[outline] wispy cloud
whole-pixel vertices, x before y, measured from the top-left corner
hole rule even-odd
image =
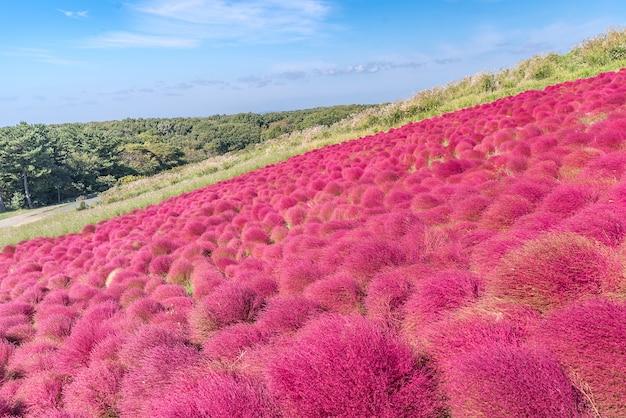
[[[70,60],[59,57],[44,49],[28,48],[21,48],[1,52],[0,54],[5,56],[25,58],[38,62],[57,65],[74,66],[84,66],[85,64],[78,61]]]
[[[62,13],[66,16],[66,17],[76,19],[84,19],[88,17],[88,11],[67,11],[62,9],[58,9],[56,10]]]
[[[341,68],[337,67],[333,68],[329,68],[313,69],[313,75],[329,76],[333,76],[349,74],[369,74],[405,68],[419,68],[425,66],[427,62],[415,62],[411,61],[403,62],[397,62],[382,61],[378,62],[372,62],[363,64],[351,65]]]
[[[275,84],[283,84],[286,82],[295,82],[308,80],[314,77],[329,77],[349,75],[364,75],[396,70],[401,69],[416,69],[428,66],[428,62],[405,61],[399,62],[383,61],[360,64],[355,64],[342,67],[334,66],[321,67],[310,68],[306,70],[301,70],[295,69],[268,75],[252,75],[238,79],[239,85],[233,85],[232,88],[240,88],[241,84],[247,87],[251,87],[260,88]]]
[[[17,101],[18,99],[18,97],[13,95],[9,96],[0,96],[0,101],[10,102]]]
[[[122,31],[105,33],[89,40],[86,46],[99,48],[106,47],[154,47],[185,48],[196,47],[209,40],[248,43],[265,43],[288,42],[314,36],[319,30],[331,10],[326,0],[243,0],[239,1],[217,0],[143,0],[133,3],[126,3],[127,8],[133,16],[133,26]]]
[[[112,32],[99,36],[91,38],[85,46],[92,48],[131,48],[135,47],[150,48],[192,48],[200,45],[200,40],[196,39],[163,35],[148,34],[144,34],[133,32]]]

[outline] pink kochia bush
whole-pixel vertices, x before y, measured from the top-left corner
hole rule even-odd
[[[79,234],[30,240],[0,249],[0,415],[64,417],[327,417],[626,417],[626,338],[624,310],[626,286],[626,69],[498,100],[340,144],[328,146],[85,228]]]
[[[616,302],[603,298],[595,298],[574,303],[555,312],[547,318],[537,332],[537,338],[553,350],[556,356],[565,367],[577,387],[593,401],[601,416],[618,417],[626,415],[626,374],[623,369],[626,359],[626,305],[622,302]]]
[[[512,251],[502,258],[499,267],[491,274],[490,287],[495,294],[523,304],[527,304],[540,310],[549,309],[583,297],[617,290],[623,280],[621,263],[610,248],[573,233],[550,233],[529,241],[521,247]]]
[[[293,341],[277,352],[268,365],[269,388],[278,400],[284,414],[288,416],[330,416],[343,417],[366,416],[393,417],[431,417],[442,407],[431,373],[426,367],[419,365],[410,348],[396,337],[389,335],[375,323],[359,316],[325,315],[313,321],[298,334]]]
[[[581,396],[576,391],[560,366],[554,354],[543,348],[531,348],[527,346],[502,343],[494,343],[457,355],[446,363],[445,386],[452,415],[462,417],[505,417],[583,417],[583,405]]]

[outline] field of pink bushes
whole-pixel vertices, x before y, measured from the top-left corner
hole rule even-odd
[[[80,234],[33,240],[4,248],[0,254],[0,416],[94,417],[626,417],[626,69],[515,96],[315,151],[86,228]]]

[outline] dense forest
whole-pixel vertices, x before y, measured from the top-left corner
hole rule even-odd
[[[116,121],[50,125],[21,123],[15,126],[0,128],[0,211],[51,204],[68,198],[104,191],[119,182],[151,175],[177,166],[233,151],[295,131],[319,125],[329,126],[372,105],[343,105],[294,111],[263,113],[243,113],[232,115],[219,115],[203,118],[171,118],[127,119]]]

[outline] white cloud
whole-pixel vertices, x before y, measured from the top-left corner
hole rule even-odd
[[[70,66],[84,66],[84,63],[76,61],[64,59],[54,55],[48,51],[43,49],[27,48],[22,48],[2,52],[2,55],[14,57],[27,58],[39,62],[50,64]]]
[[[162,35],[145,34],[120,31],[122,32],[110,32],[101,36],[91,38],[84,46],[90,48],[130,48],[134,47],[151,48],[157,47],[164,48],[192,48],[199,45],[199,41],[195,39]]]
[[[67,17],[75,19],[84,19],[88,17],[88,11],[68,11],[60,9],[56,10],[62,13]]]
[[[143,0],[126,6],[133,15],[133,26],[122,31],[106,33],[88,41],[87,47],[158,47],[181,48],[196,47],[208,40],[249,43],[267,43],[288,42],[316,35],[330,11],[330,7],[325,0],[242,0],[238,1],[216,0],[188,0],[184,1],[162,0]]]

